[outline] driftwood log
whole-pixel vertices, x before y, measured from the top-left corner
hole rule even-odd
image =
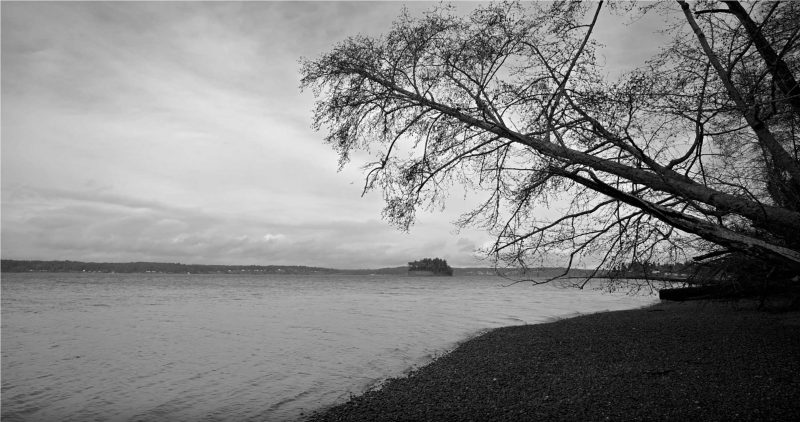
[[[705,299],[724,296],[731,294],[732,292],[730,286],[716,285],[707,285],[705,286],[698,286],[679,288],[675,288],[663,289],[659,291],[659,298],[662,300],[681,301]]]

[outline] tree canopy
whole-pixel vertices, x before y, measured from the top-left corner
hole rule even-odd
[[[435,274],[453,276],[453,269],[447,264],[446,260],[438,258],[425,258],[421,260],[408,262],[409,271],[429,271]]]
[[[800,4],[792,2],[749,3],[700,1],[690,4],[680,1],[643,6],[581,2],[529,3],[493,3],[462,17],[444,5],[417,19],[404,12],[383,37],[358,36],[342,41],[328,53],[302,62],[302,87],[312,89],[318,100],[314,113],[315,126],[338,153],[343,166],[357,149],[370,152],[375,159],[365,167],[365,190],[382,190],[386,203],[383,216],[403,229],[410,227],[418,209],[442,206],[453,183],[462,184],[484,195],[481,203],[457,222],[487,229],[497,239],[487,252],[499,261],[523,266],[542,261],[549,255],[562,255],[570,266],[581,256],[595,256],[606,269],[625,263],[675,259],[741,256],[762,263],[771,275],[789,278],[800,273],[800,170],[797,127],[800,116],[800,91],[795,74],[799,60]],[[620,13],[658,13],[672,19],[672,41],[640,68],[609,81],[597,59],[598,46],[592,36],[603,7],[613,7]],[[568,202],[563,215],[548,219],[536,211],[555,201]]]

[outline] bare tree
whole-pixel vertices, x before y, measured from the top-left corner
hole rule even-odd
[[[385,218],[408,230],[418,208],[442,206],[453,183],[464,184],[485,195],[483,202],[457,223],[484,227],[497,238],[488,252],[500,261],[526,266],[554,253],[566,256],[568,267],[580,256],[600,257],[599,269],[623,262],[686,258],[686,253],[707,252],[709,257],[737,252],[791,274],[800,273],[800,168],[796,130],[800,113],[797,81],[792,72],[798,63],[799,8],[790,2],[748,5],[748,10],[737,2],[698,2],[693,7],[681,1],[669,6],[653,6],[681,20],[672,29],[675,40],[641,68],[614,81],[605,81],[595,58],[597,47],[592,37],[603,3],[558,2],[550,5],[505,3],[478,9],[462,18],[444,6],[415,19],[403,13],[387,34],[379,38],[352,37],[321,57],[303,61],[303,87],[313,89],[318,101],[315,110],[315,128],[327,131],[326,141],[338,151],[343,166],[355,150],[372,151],[377,160],[367,165],[365,190],[380,189],[386,199]],[[562,216],[546,220],[536,211],[553,202],[569,202]]]

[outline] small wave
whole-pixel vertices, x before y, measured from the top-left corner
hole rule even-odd
[[[516,317],[512,316],[508,316],[504,318],[502,318],[506,321],[511,321],[522,324],[527,324],[527,322],[526,321]]]
[[[559,315],[552,316],[544,318],[540,323],[549,323],[556,322],[561,320],[573,318],[585,315],[585,313],[577,312],[570,312],[572,313],[567,313]],[[602,312],[601,310],[597,312]]]
[[[291,403],[298,401],[307,396],[313,393],[313,389],[311,390],[307,389],[300,392],[290,397],[288,397],[278,401],[278,402],[269,406],[266,411],[268,413],[272,413],[277,412],[283,407]]]

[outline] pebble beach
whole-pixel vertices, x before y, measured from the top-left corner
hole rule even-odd
[[[616,421],[641,420],[678,421],[696,420],[711,421],[800,421],[800,312],[770,312],[756,309],[752,302],[663,302],[647,308],[585,315],[542,324],[518,326],[496,329],[465,342],[449,353],[404,377],[388,380],[381,388],[352,398],[345,403],[317,412],[308,418],[312,421],[509,421],[515,420]]]

